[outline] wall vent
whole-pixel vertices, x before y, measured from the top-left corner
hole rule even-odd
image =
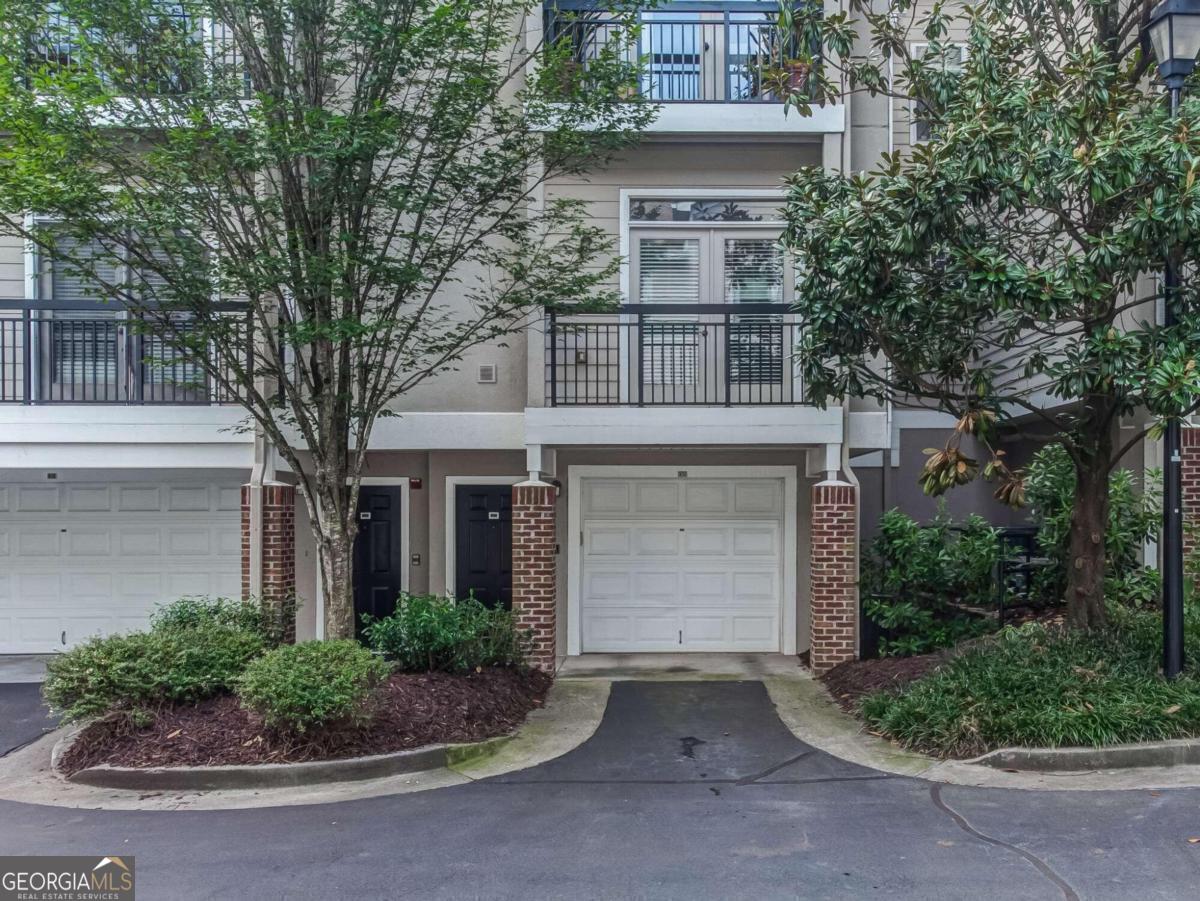
[[[497,383],[497,366],[494,364],[479,364],[477,374],[477,382],[481,384],[493,384]]]

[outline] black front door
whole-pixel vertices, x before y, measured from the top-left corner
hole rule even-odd
[[[398,486],[362,486],[359,493],[358,512],[359,529],[354,548],[354,588],[356,631],[361,632],[363,613],[378,617],[387,616],[394,612],[401,587],[402,558],[401,537],[402,489]]]
[[[512,598],[511,555],[511,503],[512,487],[508,485],[459,485],[456,496],[456,510],[455,591],[460,599],[472,594],[489,607],[501,606],[511,610]]]

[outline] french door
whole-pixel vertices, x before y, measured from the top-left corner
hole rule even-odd
[[[791,356],[795,328],[787,324],[786,308],[792,301],[793,288],[788,261],[778,244],[779,230],[767,228],[721,228],[635,229],[631,235],[631,302],[649,308],[645,315],[630,317],[628,362],[637,375],[628,381],[639,394],[626,402],[652,404],[760,404],[785,402],[793,396]],[[738,306],[749,307],[745,313],[736,312]],[[668,307],[679,306],[678,314]]]

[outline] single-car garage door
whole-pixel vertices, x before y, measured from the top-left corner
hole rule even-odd
[[[31,484],[0,485],[0,653],[44,653],[62,650],[88,637],[144,627],[157,604],[187,595],[235,596],[240,593],[240,496],[236,478],[227,483],[135,482]]]
[[[582,648],[584,652],[679,651],[779,651],[781,630],[783,481],[779,479],[698,478],[582,479]]]

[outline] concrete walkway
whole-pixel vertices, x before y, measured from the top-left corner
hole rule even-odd
[[[587,742],[542,766],[432,791],[311,806],[219,811],[102,811],[0,802],[0,845],[7,854],[120,853],[136,856],[140,896],[232,899],[265,897],[562,898],[866,898],[1111,899],[1192,897],[1200,880],[1200,847],[1187,841],[1200,833],[1200,790],[1033,792],[948,786],[862,767],[830,756],[797,738],[780,720],[761,681],[614,682],[602,724]]]

